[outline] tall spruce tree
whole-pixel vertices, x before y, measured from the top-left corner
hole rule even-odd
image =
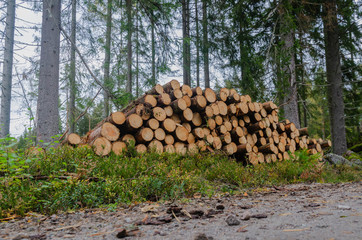
[[[58,107],[59,95],[59,59],[60,37],[60,24],[61,0],[45,0],[43,4],[42,29],[41,34],[41,50],[39,76],[38,94],[37,109],[37,139],[38,141],[42,140],[49,143],[52,139],[52,136],[56,135],[59,131],[59,111]]]
[[[13,56],[14,42],[15,20],[15,0],[8,0],[7,3],[6,21],[5,34],[5,39],[4,60],[2,78],[1,86],[0,90],[1,98],[0,121],[0,137],[4,137],[9,134],[10,124],[11,102],[12,80]]]

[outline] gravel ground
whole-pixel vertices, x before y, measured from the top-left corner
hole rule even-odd
[[[0,223],[0,239],[117,239],[121,238],[132,239],[195,239],[199,240],[216,239],[355,239],[362,239],[362,226],[361,222],[362,210],[362,182],[356,183],[332,184],[298,184],[252,191],[240,196],[224,196],[217,198],[198,198],[197,196],[186,203],[177,202],[161,204],[151,203],[142,204],[123,209],[118,209],[114,211],[88,210],[49,216],[45,216],[34,214],[24,218]]]

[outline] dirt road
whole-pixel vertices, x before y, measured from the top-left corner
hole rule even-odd
[[[186,203],[174,202],[175,203],[155,204],[151,203],[138,205],[125,209],[119,209],[112,211],[88,210],[49,216],[33,215],[23,219],[0,223],[0,239],[117,239],[125,237],[131,239],[258,239],[362,239],[362,182],[356,183],[334,184],[299,184],[265,189],[261,191],[251,191],[241,196],[224,196],[217,198],[195,198]]]

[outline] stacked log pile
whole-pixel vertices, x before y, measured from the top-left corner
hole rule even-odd
[[[279,161],[289,158],[297,149],[308,149],[309,154],[323,153],[322,148],[331,147],[331,142],[308,138],[307,128],[297,129],[293,123],[287,120],[279,121],[277,106],[272,102],[259,103],[253,102],[249,95],[240,95],[233,89],[221,88],[217,94],[210,87],[203,90],[199,87],[191,88],[187,85],[180,86],[178,80],[173,80],[162,86],[157,85],[141,97],[134,101],[121,111],[115,112],[101,122],[81,140],[73,135],[68,135],[68,143],[76,145],[81,142],[93,146],[97,155],[105,156],[113,152],[117,155],[121,154],[132,141],[138,153],[143,153],[149,150],[154,150],[160,153],[164,152],[184,154],[189,153],[196,153],[206,151],[222,151],[238,159],[242,159],[254,164]]]

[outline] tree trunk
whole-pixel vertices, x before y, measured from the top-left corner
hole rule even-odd
[[[155,11],[151,10],[151,41],[152,61],[151,59],[152,63],[151,65],[152,69],[152,74],[151,85],[152,87],[156,85],[156,72],[155,55],[155,33],[154,12]]]
[[[199,46],[200,48],[199,31],[199,26],[198,9],[198,0],[195,0],[195,13],[196,31],[196,44],[195,42],[196,48],[196,84],[198,88],[200,85],[200,51]]]
[[[11,103],[12,76],[13,58],[14,35],[15,25],[15,0],[7,0],[7,14],[6,18],[5,39],[4,59],[1,89],[1,103],[0,126],[0,137],[4,137],[9,134],[10,123]]]
[[[110,62],[111,42],[111,38],[112,18],[112,0],[108,0],[107,5],[106,27],[106,34],[105,38],[106,38],[105,47],[105,51],[104,72],[104,83],[105,87],[109,90],[111,90],[110,71]],[[109,97],[108,93],[104,90],[104,108],[103,117],[107,117],[108,116],[110,111],[109,102]]]
[[[191,64],[190,57],[191,59],[190,52],[190,21],[189,0],[182,0],[182,12],[183,42],[183,84],[191,85]]]
[[[140,97],[139,96],[139,44],[140,46],[139,41],[139,9],[138,5],[139,3],[137,1],[136,8],[136,98]]]
[[[70,84],[69,108],[68,122],[69,128],[69,133],[74,133],[75,131],[75,118],[76,118],[75,114],[76,108],[75,109],[76,88],[76,83],[75,79],[76,71],[75,67],[76,61],[76,52],[75,48],[76,40],[76,10],[77,0],[72,0],[72,7],[71,34],[71,55],[70,72],[70,76],[69,80]]]
[[[127,76],[126,93],[127,91],[130,95],[130,99],[132,96],[132,35],[133,31],[132,14],[132,0],[126,0],[126,4],[127,24],[127,71]]]
[[[204,72],[205,88],[209,88],[210,87],[209,68],[209,53],[208,48],[209,50],[208,35],[208,25],[207,6],[207,0],[203,0],[202,2],[203,18],[203,48],[204,68]]]
[[[59,58],[60,36],[60,22],[61,0],[55,0],[51,1],[44,1],[43,4],[42,30],[41,39],[41,51],[39,77],[38,95],[37,108],[37,141],[42,140],[45,142],[49,142],[53,139],[51,137],[55,135],[59,132],[59,112],[58,108],[59,94]]]
[[[297,128],[300,128],[300,123],[298,113],[298,104],[297,91],[296,74],[295,53],[294,49],[295,35],[291,20],[291,19],[286,16],[293,13],[289,12],[290,7],[287,2],[282,7],[281,11],[282,15],[286,15],[281,19],[285,19],[284,20],[281,25],[281,30],[282,34],[281,36],[281,40],[284,44],[282,48],[283,61],[283,86],[287,86],[286,93],[284,97],[284,110],[285,118],[296,124]]]
[[[328,88],[328,101],[330,115],[331,131],[333,153],[341,155],[347,151],[346,135],[345,128],[344,107],[342,83],[342,75],[340,61],[338,26],[337,17],[336,0],[325,1],[323,6],[324,14],[323,20],[324,30],[326,64]]]

